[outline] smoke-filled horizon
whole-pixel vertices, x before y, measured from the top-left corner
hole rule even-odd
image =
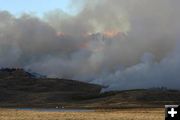
[[[160,87],[162,86],[179,90],[180,78],[179,70],[180,72],[180,34],[179,36],[180,28],[179,0],[94,0],[77,0],[76,3],[72,2],[73,8],[79,11],[76,15],[71,15],[60,10],[55,10],[44,13],[44,17],[40,17],[29,14],[23,14],[18,17],[13,15],[7,11],[0,11],[0,67],[15,67],[22,68],[46,75],[50,77],[56,77],[81,80],[85,82],[96,83],[103,85],[108,86],[107,90],[116,90],[142,88]]]

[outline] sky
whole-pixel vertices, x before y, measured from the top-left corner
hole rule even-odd
[[[12,0],[0,0],[0,10],[6,10],[10,12],[15,15],[20,15],[20,14],[25,12],[30,13],[28,12],[32,13],[31,12],[37,15],[41,15],[40,16],[44,13],[55,9],[60,9],[66,12],[71,13],[73,12],[68,8],[70,7],[69,3],[70,5],[70,0],[50,0],[52,1],[48,0],[32,0],[28,1],[24,0],[13,0],[13,3]]]
[[[108,86],[107,90],[137,89],[141,88],[164,87],[175,89],[180,89],[179,85],[180,83],[180,53],[180,13],[179,15],[180,8],[178,5],[180,4],[180,0],[50,0],[32,0],[28,1],[22,0],[0,0],[0,68],[23,68],[28,71],[32,71],[43,75],[47,75],[47,77],[63,78],[99,84],[106,86]],[[71,14],[71,15],[62,12],[62,10]],[[20,15],[25,12],[27,14]]]

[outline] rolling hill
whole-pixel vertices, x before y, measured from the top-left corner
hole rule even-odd
[[[78,81],[72,80],[63,79],[51,78],[43,78],[45,77],[40,78],[40,77],[36,78],[35,76],[30,73],[25,71],[22,69],[11,69],[5,68],[7,69],[1,69],[0,72],[0,106],[30,106],[42,104],[45,104],[59,102],[67,102],[76,101],[83,98],[89,98],[94,97],[99,95],[101,90],[102,86],[93,84],[86,83]]]
[[[159,89],[142,89],[136,90],[116,91],[112,91],[101,93],[102,86],[99,85],[86,83],[74,80],[61,79],[55,78],[37,77],[33,74],[29,73],[22,69],[11,69],[8,68],[0,70],[0,107],[17,107],[15,108],[24,107],[47,107],[64,106],[67,108],[117,108],[152,107],[164,107],[165,104],[180,104],[180,91],[175,90]]]

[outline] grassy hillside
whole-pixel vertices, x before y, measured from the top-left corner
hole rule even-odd
[[[113,108],[146,107],[164,107],[165,104],[180,104],[180,91],[173,90],[155,89],[151,89],[147,90],[143,89],[139,90],[117,91],[112,91],[104,93],[100,93],[102,86],[93,84],[90,84],[73,80],[60,79],[40,77],[37,77],[27,72],[22,69],[0,69],[0,107],[49,107],[64,106],[67,108]]]
[[[164,107],[164,105],[170,104],[180,104],[180,91],[172,90],[149,90],[143,89],[141,90],[135,90],[119,91],[109,92],[103,93],[97,98],[85,101],[84,103],[89,103],[89,105],[96,104],[93,106],[97,106],[100,108],[129,108],[154,107]]]
[[[1,69],[0,72],[0,106],[31,106],[46,105],[50,103],[63,102],[67,102],[76,101],[80,99],[87,98],[95,97],[99,95],[100,92],[102,87],[100,85],[90,84],[73,80],[61,79],[38,77],[38,78],[27,72],[22,69]]]

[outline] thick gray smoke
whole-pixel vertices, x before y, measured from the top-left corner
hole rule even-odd
[[[44,17],[39,18],[39,17],[29,14],[24,14],[19,17],[13,15],[7,11],[0,11],[0,67],[20,67],[53,77],[75,79],[88,82],[101,84],[109,87],[106,90],[117,90],[139,88],[161,87],[162,86],[179,90],[180,78],[179,70],[180,72],[180,34],[179,36],[180,27],[179,0],[90,0],[92,1],[84,0],[85,1],[77,0],[76,2],[76,6],[81,6],[81,8],[76,8],[80,11],[75,15],[70,15],[60,10],[56,10],[45,13]]]

